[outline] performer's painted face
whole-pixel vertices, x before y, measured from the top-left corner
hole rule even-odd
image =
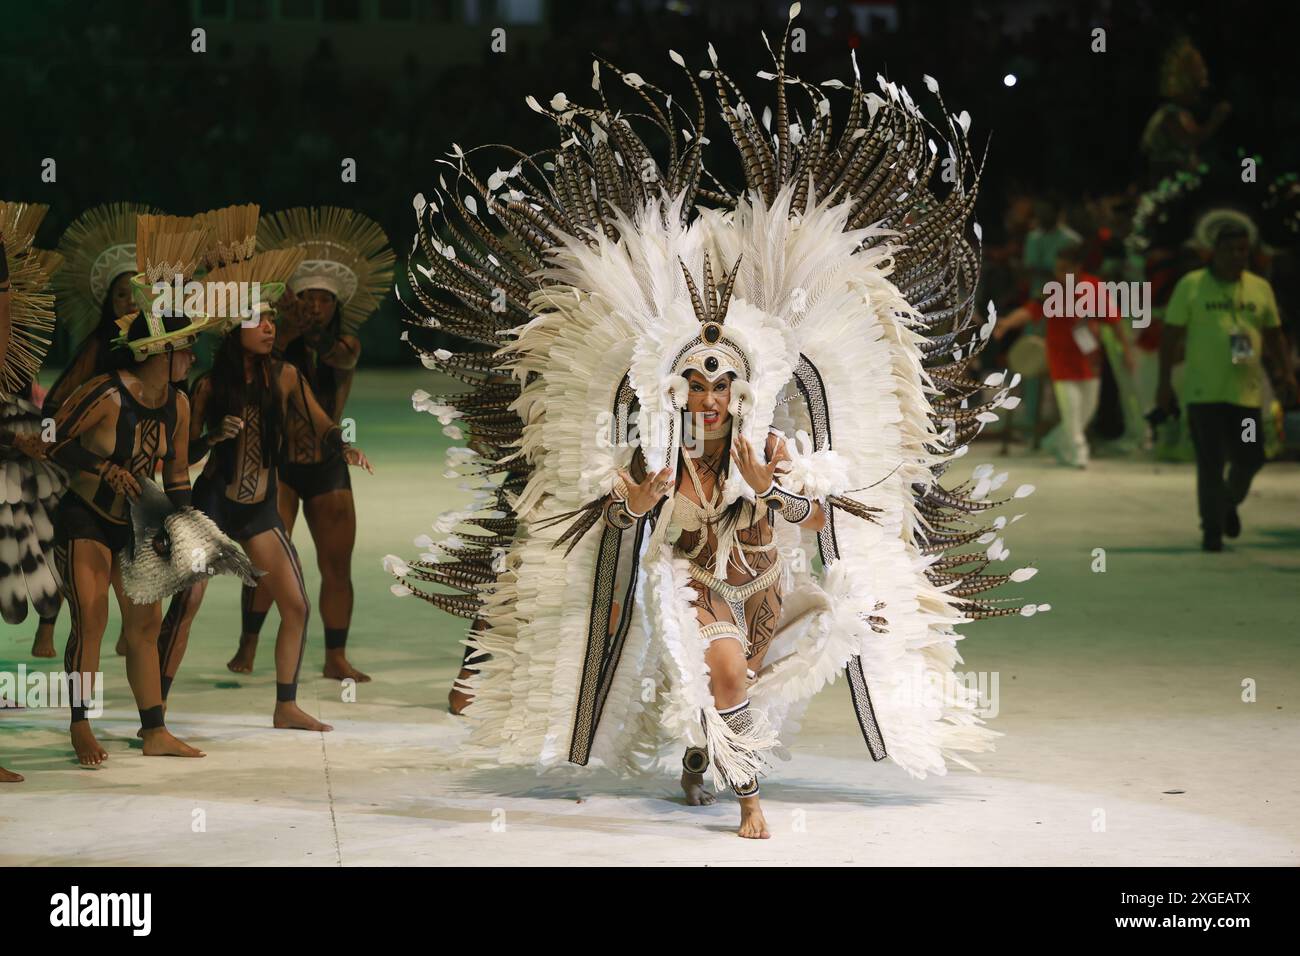
[[[302,310],[301,298],[296,293],[286,288],[285,292],[278,301],[274,304],[277,321],[292,320],[300,318]]]
[[[111,299],[114,316],[120,318],[135,309],[130,282],[131,273],[124,273],[115,278],[111,286],[109,294]]]
[[[687,413],[701,415],[704,425],[709,428],[715,428],[725,423],[731,417],[728,408],[731,397],[731,381],[734,373],[728,373],[711,382],[701,373],[693,369],[685,373],[689,386],[688,390]]]
[[[191,348],[187,347],[182,349],[173,350],[169,356],[165,353],[157,357],[161,360],[170,362],[170,380],[174,382],[183,381],[188,375],[194,361],[194,354]]]
[[[257,355],[266,355],[272,351],[276,336],[276,330],[273,318],[273,312],[267,310],[260,313],[260,321],[241,326],[240,331],[240,344],[245,351]]]
[[[310,323],[323,325],[333,318],[337,301],[333,293],[323,289],[306,289],[300,295],[302,317]]]

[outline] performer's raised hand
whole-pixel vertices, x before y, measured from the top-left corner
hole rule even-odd
[[[141,490],[138,480],[127,469],[115,464],[110,464],[101,471],[101,476],[105,483],[116,492],[125,496],[133,501],[139,497]]]
[[[768,491],[773,481],[773,477],[777,472],[777,466],[787,457],[783,447],[778,448],[771,461],[766,463],[761,462],[753,444],[737,431],[731,450],[731,457],[747,484],[758,494]]]
[[[16,433],[11,430],[0,429],[0,446],[7,446],[30,458],[37,460],[45,460],[46,444],[37,433]]]
[[[363,467],[368,473],[373,474],[374,470],[366,455],[358,448],[354,447],[349,447],[344,450],[343,455],[345,461],[349,466]]]
[[[672,490],[672,469],[666,467],[653,475],[648,475],[644,481],[639,483],[635,482],[626,470],[617,471],[627,487],[626,507],[638,514],[645,514]]]
[[[225,415],[222,420],[220,430],[217,435],[213,440],[213,444],[235,438],[241,432],[244,426],[244,420],[238,416],[232,415]]]

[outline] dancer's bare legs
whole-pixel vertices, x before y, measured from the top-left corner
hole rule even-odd
[[[276,728],[328,731],[333,728],[301,710],[296,701],[296,688],[307,635],[309,606],[299,560],[287,534],[278,527],[256,535],[243,544],[252,564],[268,572],[259,580],[268,590],[279,612],[280,622],[276,644],[277,701],[272,722]]]
[[[188,645],[189,633],[203,599],[208,582],[200,580],[190,587],[172,596],[166,613],[163,618],[157,642],[164,714],[166,713],[170,688],[178,671]]]
[[[108,593],[113,561],[109,548],[97,541],[75,538],[56,548],[55,555],[64,594],[69,608],[71,623],[65,654],[65,673],[70,676],[80,673],[80,686],[84,702],[103,690],[93,686],[94,676],[99,671],[100,647],[108,616]],[[71,741],[79,763],[87,767],[97,767],[108,758],[108,753],[99,743],[88,720],[74,708],[70,731]]]
[[[128,599],[121,604],[122,628],[127,644],[126,664],[128,680],[139,710],[143,712],[157,708],[160,714],[163,703],[158,648],[158,638],[162,620],[161,602],[140,606]],[[197,758],[205,754],[176,737],[163,725],[142,730],[144,756],[173,756]],[[114,560],[113,575],[115,589],[122,593],[120,568]]]
[[[326,635],[326,658],[322,676],[338,680],[351,679],[359,683],[371,681],[371,677],[354,666],[347,660],[345,644],[353,609],[353,588],[351,578],[351,561],[356,535],[356,520],[354,499],[351,490],[340,489],[315,496],[300,503],[316,548],[318,566],[321,576],[319,606]],[[247,618],[258,623],[243,628],[237,652],[227,665],[230,670],[239,673],[251,673],[256,652],[260,625],[274,600],[263,583],[255,589],[245,587],[242,598]],[[300,497],[285,481],[278,484],[278,508],[287,536],[291,540],[299,509]],[[331,637],[342,634],[343,646],[331,647]],[[450,702],[453,713],[459,713],[455,702]],[[460,709],[469,702],[466,698]]]
[[[252,674],[261,627],[274,601],[263,577],[256,587],[244,586],[241,593],[241,632],[237,651],[227,664],[228,669],[236,673]],[[296,493],[286,482],[278,481],[277,506],[287,536],[291,541],[299,506],[299,499]]]
[[[119,634],[115,647],[115,653],[119,656],[125,656],[127,653],[127,643],[124,629],[120,627]],[[114,578],[113,587],[119,607],[123,607],[127,600],[125,593],[119,580]]]
[[[38,626],[35,634],[31,651],[32,656],[39,658],[53,658],[57,656],[54,640],[55,627],[63,602],[61,597],[56,597],[56,603],[50,614],[39,618]]]
[[[358,682],[367,682],[372,679],[350,663],[346,655],[346,639],[353,611],[353,588],[351,576],[351,563],[356,535],[356,514],[353,493],[347,489],[339,489],[314,496],[303,502],[303,513],[316,548],[317,561],[321,579],[318,607],[326,637],[326,656],[323,676],[337,680],[352,679]]]
[[[473,699],[472,695],[461,689],[461,684],[479,672],[473,668],[463,664],[454,683],[448,694],[448,708],[450,713],[456,716],[462,715]]]
[[[740,641],[728,638],[712,641],[705,653],[705,659],[710,675],[710,688],[716,709],[724,710],[742,703],[748,696],[747,662]],[[766,839],[771,837],[760,806],[759,795],[747,797],[739,797],[741,819],[737,834],[742,837],[754,839]]]
[[[261,624],[273,602],[270,592],[259,578],[258,585],[251,587],[245,583],[241,590],[241,631],[236,653],[227,663],[227,669],[235,673],[251,674],[255,660]],[[250,612],[257,623],[251,626],[246,623],[250,617]]]
[[[448,704],[450,713],[457,716],[461,715],[473,700],[473,695],[461,688],[463,683],[479,672],[475,667],[470,666],[470,660],[476,656],[467,648],[463,658],[462,667],[448,694]],[[471,630],[478,631],[486,629],[488,623],[481,619],[475,619],[471,625]]]
[[[744,607],[750,651],[748,660],[740,641],[730,638],[713,640],[706,649],[705,660],[710,672],[710,687],[716,709],[725,710],[741,703],[749,697],[749,672],[758,670],[769,646],[780,614],[781,598],[778,586],[772,586],[751,596]],[[700,627],[717,622],[736,623],[731,609],[721,597],[701,582],[690,581],[695,595],[692,604]],[[757,794],[749,797],[738,797],[741,809],[740,837],[766,839],[770,836]],[[689,805],[709,805],[717,799],[703,787],[703,775],[683,771],[682,786]],[[757,558],[755,568],[761,574],[768,562]]]

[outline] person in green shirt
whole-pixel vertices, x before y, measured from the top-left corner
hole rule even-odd
[[[1044,294],[1044,285],[1054,279],[1057,257],[1062,249],[1080,245],[1083,241],[1081,236],[1062,221],[1060,203],[1056,198],[1047,197],[1039,200],[1035,205],[1036,226],[1025,236],[1022,263],[1022,267],[1028,283],[1029,294],[1035,299],[1041,299]]]
[[[1261,387],[1265,361],[1275,367],[1275,380],[1295,394],[1297,385],[1272,288],[1266,279],[1246,270],[1252,246],[1252,225],[1242,216],[1224,213],[1211,228],[1213,251],[1209,267],[1193,271],[1178,281],[1166,312],[1161,347],[1157,406],[1176,414],[1177,406],[1170,377],[1180,349],[1185,344],[1184,397],[1197,461],[1197,493],[1204,551],[1222,551],[1223,537],[1236,538],[1242,528],[1237,510],[1264,461],[1261,419]]]

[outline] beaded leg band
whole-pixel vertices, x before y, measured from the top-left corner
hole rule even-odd
[[[708,768],[709,764],[708,752],[704,748],[696,747],[687,747],[682,758],[683,769],[689,773],[702,775]]]
[[[730,729],[739,737],[749,737],[755,729],[754,715],[750,712],[750,701],[746,699],[734,707],[724,710],[720,710],[719,714]],[[757,776],[742,785],[732,785],[733,792],[739,797],[747,797],[759,795],[759,787]]]

